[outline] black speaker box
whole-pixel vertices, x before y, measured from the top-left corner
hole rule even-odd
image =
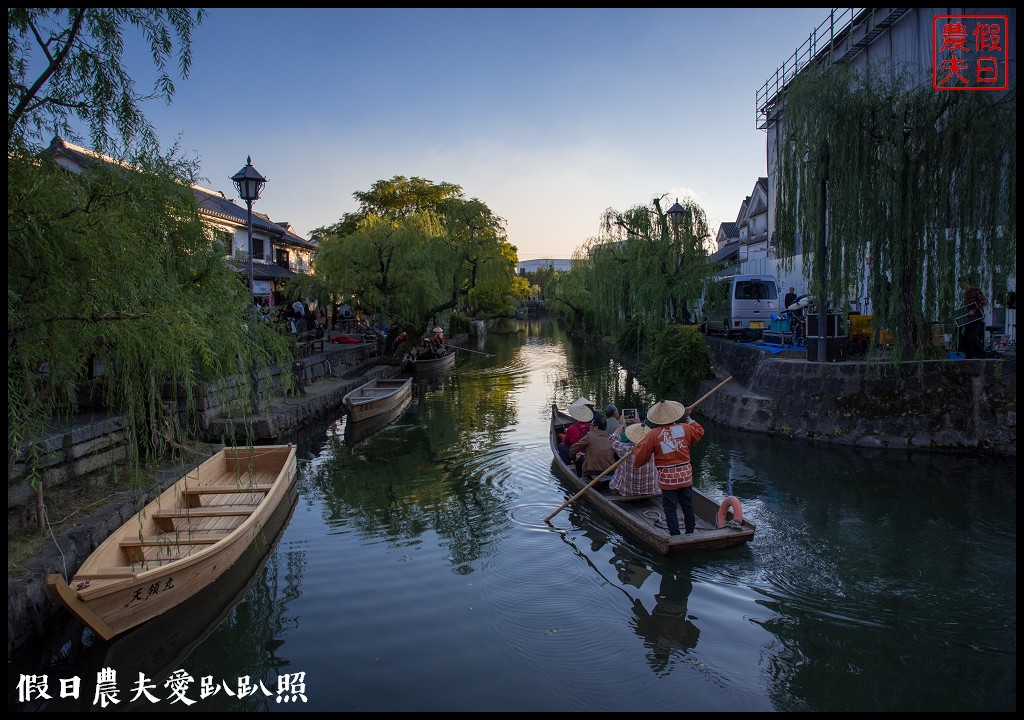
[[[830,338],[841,337],[846,337],[846,333],[842,316],[838,314],[828,313],[826,321],[827,323],[825,336]],[[819,337],[818,328],[818,317],[817,313],[806,316],[806,334],[806,338]]]
[[[846,338],[826,338],[826,339],[807,337],[806,342],[807,351],[806,355],[806,359],[811,362],[816,362],[819,360],[818,355],[819,343],[825,342],[826,346],[826,353],[825,358],[826,362],[835,362],[843,359]]]

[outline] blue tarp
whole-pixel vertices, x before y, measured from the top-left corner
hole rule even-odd
[[[805,347],[801,345],[782,345],[759,343],[738,343],[738,344],[759,349],[768,351],[774,354],[788,350],[805,350]]]

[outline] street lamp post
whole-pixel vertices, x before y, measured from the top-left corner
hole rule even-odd
[[[665,214],[670,218],[674,232],[675,270],[677,277],[680,269],[682,249],[679,238],[679,227],[685,212],[684,208],[679,204],[677,198],[675,202]],[[671,311],[673,322],[675,319],[675,304],[670,295]],[[689,318],[689,313],[688,309],[684,307],[683,320],[688,322]]]
[[[257,331],[257,325],[259,321],[256,304],[254,279],[252,213],[252,203],[258,198],[267,180],[252,166],[250,155],[247,159],[247,164],[231,178],[235,185],[241,198],[247,205],[248,253],[248,269],[250,296],[252,310],[251,331],[254,349],[253,364],[251,368],[251,388],[253,412],[258,414],[260,410],[259,381],[255,360],[255,351],[258,340]]]
[[[255,290],[253,274],[253,243],[252,220],[252,203],[258,199],[267,180],[252,166],[250,155],[247,159],[247,164],[237,173],[231,179],[234,183],[242,200],[246,201],[247,207],[248,239],[248,251],[249,255],[248,266],[249,284],[252,304],[255,308]]]

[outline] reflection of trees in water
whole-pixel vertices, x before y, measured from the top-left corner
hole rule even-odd
[[[369,537],[383,537],[396,542],[419,537],[431,530],[446,539],[450,562],[460,572],[468,571],[467,564],[487,555],[489,546],[510,521],[513,493],[502,490],[509,471],[505,464],[507,428],[515,425],[515,409],[509,395],[516,384],[499,375],[482,382],[461,382],[458,376],[448,377],[440,402],[424,397],[395,423],[349,449],[336,434],[330,436],[316,471],[310,475],[310,484],[322,498],[326,522],[352,527]]]
[[[265,711],[277,706],[278,676],[297,672],[282,651],[285,645],[281,638],[287,630],[297,628],[298,618],[288,612],[288,605],[300,596],[303,575],[306,564],[305,552],[278,548],[269,558],[262,574],[252,585],[243,598],[189,659],[188,666],[205,675],[212,675],[215,682],[225,682],[235,691],[240,677],[249,676],[250,685],[261,681],[272,696],[267,697],[261,689],[245,698],[229,696],[223,691],[201,701],[203,710],[213,711],[224,710],[247,712]],[[198,699],[199,676],[195,676],[194,690],[188,695]]]

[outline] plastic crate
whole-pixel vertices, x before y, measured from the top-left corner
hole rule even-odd
[[[769,330],[772,332],[781,333],[790,332],[790,321],[785,319],[775,320],[774,319],[769,321]]]
[[[872,331],[872,315],[862,315],[852,314],[848,316],[850,325],[849,330],[849,336],[861,334],[870,336]]]

